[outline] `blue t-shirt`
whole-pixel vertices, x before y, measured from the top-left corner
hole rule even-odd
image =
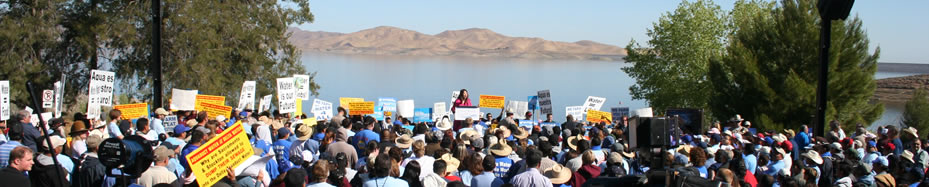
[[[743,157],[744,163],[747,169],[753,174],[755,174],[755,171],[757,167],[757,159],[755,155],[751,154],[746,154],[748,155],[743,155]]]
[[[199,145],[196,145],[188,144],[182,149],[181,153],[180,158],[181,165],[183,166],[185,170],[190,170],[190,167],[189,162],[186,158],[187,155],[191,153],[198,148],[199,148]]]
[[[498,178],[503,178],[509,170],[510,168],[513,164],[513,160],[507,157],[505,157],[495,156],[495,160],[496,166],[493,171],[494,172],[494,176]]]
[[[289,161],[290,151],[290,147],[292,146],[292,142],[284,139],[279,139],[272,144],[272,148],[275,154],[275,158],[280,166],[279,170],[282,174],[292,166],[291,162]]]
[[[380,141],[380,135],[371,130],[366,129],[361,131],[360,131],[353,136],[353,145],[355,146],[357,153],[362,154],[364,153],[366,145],[369,141],[374,141],[379,143]]]
[[[263,156],[271,152],[271,144],[262,140],[258,139],[252,139],[251,142],[253,146],[262,150],[261,156]]]

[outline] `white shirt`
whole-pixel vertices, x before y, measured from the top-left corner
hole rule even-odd
[[[151,166],[149,169],[142,173],[138,180],[138,184],[142,186],[149,187],[153,186],[157,184],[169,184],[172,186],[181,186],[181,182],[177,181],[177,176],[172,172],[168,170],[165,166]]]
[[[424,155],[423,157],[411,157],[404,160],[401,164],[401,168],[405,168],[407,164],[411,161],[416,161],[420,164],[421,168],[420,179],[424,178],[424,177],[430,173],[435,173],[429,171],[433,171],[433,163],[435,162],[435,158],[428,156]]]

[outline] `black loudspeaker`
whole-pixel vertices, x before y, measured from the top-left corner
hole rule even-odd
[[[705,131],[703,127],[704,127],[704,113],[702,109],[682,108],[677,108],[673,109],[666,109],[666,115],[677,119],[681,129],[686,133],[691,134],[700,134]]]
[[[643,118],[637,117],[630,120],[630,147],[635,148],[645,148],[668,147],[676,146],[677,141],[680,137],[680,129],[678,126],[678,121],[676,118],[662,117],[651,117]]]

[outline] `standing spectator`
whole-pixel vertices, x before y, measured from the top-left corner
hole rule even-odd
[[[425,143],[420,140],[416,140],[412,145],[412,153],[413,153],[412,157],[406,159],[401,163],[401,167],[406,167],[406,165],[413,161],[418,162],[421,167],[420,173],[419,177],[422,178],[429,174],[426,172],[432,171],[433,165],[435,158],[425,154]]]
[[[167,135],[167,133],[163,124],[163,121],[165,117],[169,114],[165,109],[161,108],[157,108],[155,111],[155,115],[152,119],[150,125],[151,130],[155,131],[156,136],[158,136],[163,135],[161,134]]]
[[[73,163],[70,159],[66,157],[63,159],[57,156],[61,151],[62,147],[61,146],[65,144],[65,140],[57,135],[48,136],[52,144],[50,145],[44,141],[42,143],[42,153],[35,157],[35,164],[30,172],[29,176],[32,182],[31,183],[37,186],[71,186],[67,177],[73,168]],[[55,165],[53,157],[57,158],[60,165]]]
[[[7,167],[9,163],[11,151],[15,148],[19,146],[24,146],[21,143],[24,135],[23,123],[16,121],[12,121],[8,126],[9,130],[8,133],[9,141],[0,146],[0,168]]]
[[[390,176],[389,175],[392,163],[391,160],[387,154],[379,154],[375,159],[373,170],[371,173],[373,176],[370,180],[366,181],[363,186],[366,187],[391,187],[410,186],[407,182],[401,179]]]
[[[381,142],[380,135],[373,131],[376,121],[372,116],[366,116],[363,121],[364,125],[363,129],[355,134],[353,144],[356,148],[356,153],[365,153],[365,147],[369,141]]]
[[[69,146],[70,149],[68,153],[70,157],[76,160],[80,158],[83,153],[87,151],[87,147],[85,141],[89,135],[88,130],[86,127],[87,124],[81,120],[77,120],[72,123],[71,131],[69,133],[71,140]]]
[[[596,165],[596,158],[594,154],[591,150],[588,150],[583,153],[581,157],[583,163],[581,167],[577,171],[573,172],[571,179],[566,183],[572,186],[581,186],[588,180],[595,178],[600,175],[600,167]]]
[[[118,125],[120,120],[122,120],[121,113],[121,111],[117,109],[114,109],[109,112],[109,116],[110,120],[107,126],[106,126],[109,137],[113,137],[121,139],[125,138],[124,137],[124,135],[120,129],[119,125]],[[105,138],[107,137],[102,137]]]
[[[4,144],[5,143],[10,140],[6,137],[7,121],[5,120],[0,120],[0,145]]]
[[[149,120],[146,118],[138,118],[136,121],[136,134],[150,141],[158,141],[159,139],[159,134],[152,130],[149,125],[150,125]]]
[[[495,157],[495,168],[493,169],[495,177],[503,178],[510,168],[514,163],[512,159],[508,157],[512,152],[512,148],[504,142],[506,140],[500,140],[500,141],[491,146],[490,147],[490,151]]]
[[[545,187],[552,187],[552,182],[539,171],[540,164],[542,159],[542,154],[537,150],[531,148],[526,155],[526,162],[528,169],[524,172],[516,176],[510,181],[514,187],[536,187],[540,186]],[[591,165],[595,159],[592,152],[590,152],[590,161]],[[597,174],[599,174],[599,168],[597,168]],[[580,185],[572,185],[575,186],[582,186]]]
[[[28,147],[22,146],[18,146],[10,151],[10,163],[9,167],[4,167],[0,172],[0,181],[6,185],[17,186],[31,186],[30,179],[23,173],[30,171],[34,162],[33,161],[33,152]]]
[[[81,163],[74,175],[72,179],[72,186],[77,187],[98,187],[103,186],[106,168],[99,160],[97,153],[98,151],[98,146],[102,143],[103,139],[98,136],[89,136],[86,141],[88,151],[84,155],[80,163]]]
[[[279,172],[283,173],[287,171],[294,166],[290,159],[290,149],[293,143],[288,140],[291,133],[288,127],[285,127],[278,129],[278,139],[272,144],[272,148],[275,154],[275,158],[279,165]]]
[[[31,121],[31,116],[30,112],[25,110],[21,110],[17,115],[15,115],[14,121],[19,121],[22,126],[23,132],[23,137],[20,142],[25,146],[29,147],[33,153],[38,152],[37,146],[37,142],[38,142],[41,135],[39,131]]]
[[[475,175],[470,182],[472,187],[498,187],[503,185],[503,181],[500,177],[496,177],[493,171],[496,166],[495,157],[491,155],[487,155],[482,159],[481,166],[483,169],[480,174],[476,174]],[[475,173],[477,172],[471,171]]]
[[[322,161],[318,162],[312,167],[310,179],[310,184],[305,187],[336,187],[332,185],[327,183],[326,181],[329,175],[329,163],[325,161]]]
[[[452,105],[451,110],[452,114],[456,112],[457,107],[466,106],[473,106],[470,99],[469,98],[469,94],[467,90],[465,89],[461,89],[458,96]],[[453,127],[454,131],[458,131],[463,125],[461,124],[465,122],[461,120],[455,120],[454,125]]]
[[[327,145],[326,152],[330,155],[338,155],[338,153],[344,153],[348,162],[348,167],[353,168],[355,163],[357,163],[358,158],[356,150],[352,145],[348,144],[342,135],[334,136],[334,142]]]
[[[421,168],[419,162],[417,161],[409,161],[411,162],[407,163],[403,173],[401,177],[401,179],[405,180],[410,186],[411,187],[423,187],[423,183],[420,179],[421,172]]]
[[[170,159],[175,156],[175,151],[168,148],[164,146],[158,146],[154,151],[154,162],[152,166],[144,172],[141,175],[138,179],[138,184],[147,187],[151,187],[160,184],[167,184],[173,186],[180,186],[181,182],[177,180],[176,174],[168,170],[166,166],[170,163]]]

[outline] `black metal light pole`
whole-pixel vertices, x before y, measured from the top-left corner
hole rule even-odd
[[[821,19],[820,57],[819,70],[819,78],[817,92],[817,106],[816,123],[814,133],[824,137],[826,136],[825,128],[826,122],[825,118],[826,116],[827,94],[828,84],[829,52],[831,41],[831,26],[832,20],[843,20],[847,18],[854,2],[854,0],[820,0],[818,3],[818,8]]]
[[[152,49],[151,53],[152,57],[152,62],[150,65],[150,70],[152,75],[153,85],[153,103],[152,101],[153,108],[161,108],[163,104],[162,96],[163,92],[162,86],[161,51],[161,31],[162,27],[161,8],[161,0],[152,0],[152,39],[151,43]]]

